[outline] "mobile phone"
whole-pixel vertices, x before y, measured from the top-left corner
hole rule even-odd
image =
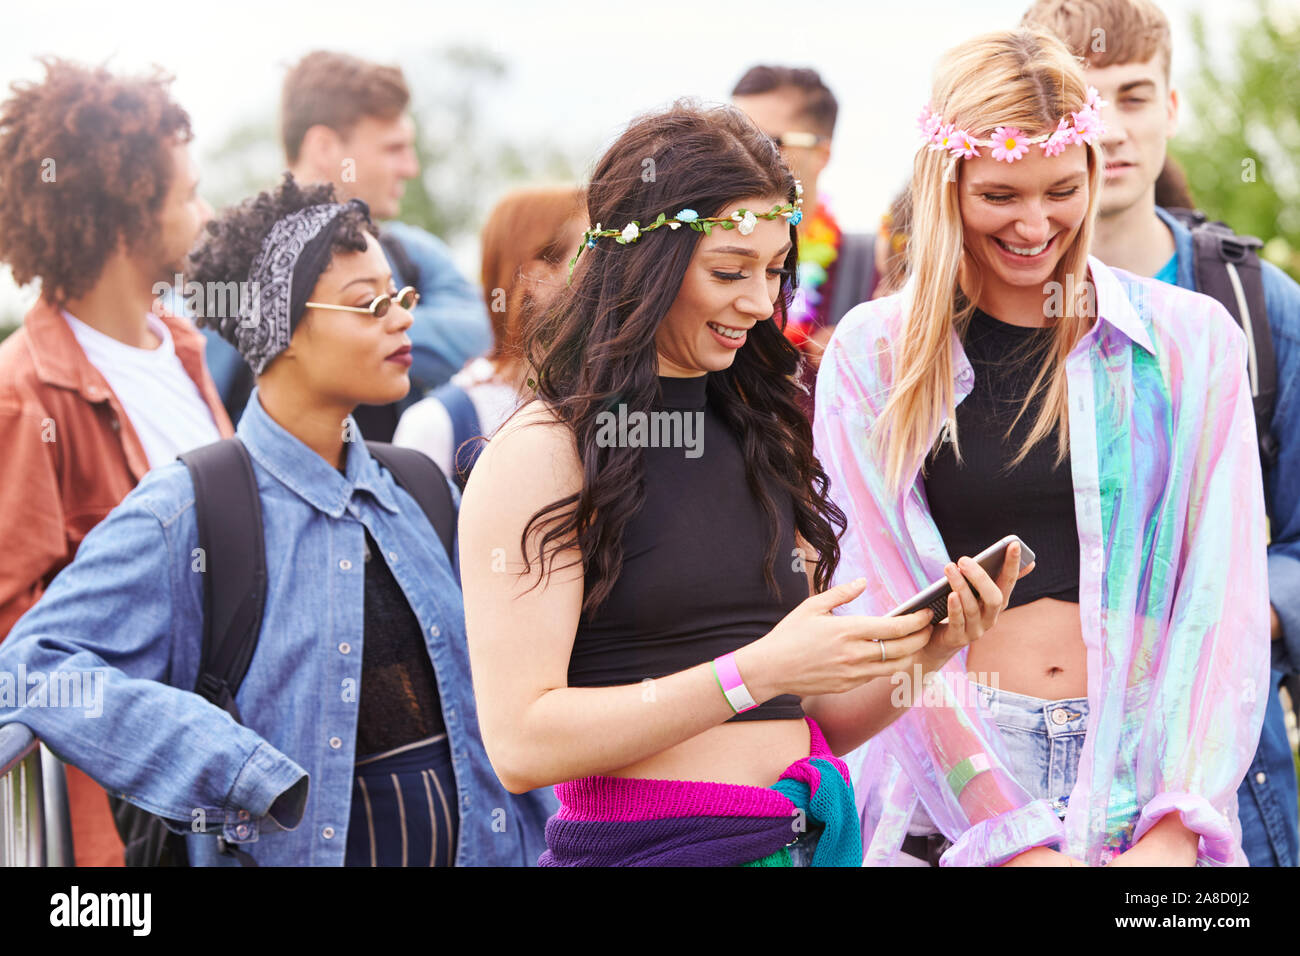
[[[912,613],[928,607],[933,613],[932,623],[936,625],[947,617],[947,599],[951,589],[946,577],[933,582],[913,597],[890,612],[887,616],[900,616]],[[1015,535],[1008,535],[973,558],[995,580],[1002,569],[1008,547],[1016,541],[1021,545],[1020,570],[1035,562],[1034,552]]]

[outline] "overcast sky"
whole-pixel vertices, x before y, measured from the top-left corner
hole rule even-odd
[[[871,229],[910,169],[916,115],[926,96],[934,63],[943,50],[979,31],[1014,26],[1029,0],[888,0],[710,3],[699,0],[598,0],[415,2],[411,0],[325,0],[282,2],[235,0],[193,6],[173,0],[118,0],[112,3],[67,0],[57,4],[6,4],[0,51],[0,86],[43,73],[34,57],[50,53],[134,72],[157,62],[176,76],[173,95],[192,115],[199,160],[239,122],[274,108],[286,67],[310,49],[326,47],[405,65],[450,42],[486,47],[502,57],[511,69],[483,123],[514,135],[570,144],[606,144],[632,116],[688,95],[721,102],[748,64],[764,62],[816,67],[841,102],[834,152],[822,184],[843,227]],[[1191,10],[1204,9],[1219,38],[1254,8],[1251,0],[1160,0],[1174,28],[1174,84],[1196,70],[1186,24]],[[0,276],[0,315],[15,294],[6,276]],[[415,88],[415,98],[436,98],[438,90]],[[466,246],[458,252],[468,266],[476,252]]]

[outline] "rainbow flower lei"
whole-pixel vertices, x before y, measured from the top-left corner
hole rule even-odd
[[[833,264],[837,261],[842,238],[842,230],[831,211],[826,196],[819,194],[819,201],[812,215],[806,218],[799,240],[798,284],[796,293],[789,309],[785,331],[786,337],[797,347],[804,348],[810,336],[825,322],[829,280]]]
[[[991,148],[994,160],[1010,163],[1023,158],[1031,145],[1039,145],[1047,157],[1059,155],[1068,146],[1083,143],[1091,145],[1106,131],[1099,111],[1106,105],[1095,88],[1088,86],[1084,108],[1060,119],[1055,131],[1029,138],[1017,127],[998,126],[989,139],[980,139],[952,123],[946,123],[926,105],[917,120],[923,143],[933,150],[948,152],[953,159],[979,157],[981,148]]]

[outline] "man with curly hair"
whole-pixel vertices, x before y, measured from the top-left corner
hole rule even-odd
[[[211,209],[197,194],[197,175],[189,154],[190,118],[168,95],[169,78],[161,75],[129,79],[50,57],[41,83],[16,83],[0,110],[0,255],[20,285],[39,280],[41,294],[20,328],[0,345],[0,641],[73,557],[86,534],[113,509],[149,470],[182,452],[233,433],[205,363],[203,338],[189,321],[170,314],[155,302],[155,285],[171,283]],[[122,850],[103,791],[80,772],[68,770],[76,863],[80,865],[123,865]]]

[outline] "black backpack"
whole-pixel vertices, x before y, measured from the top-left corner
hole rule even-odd
[[[465,490],[470,472],[486,444],[474,404],[465,389],[451,382],[447,382],[431,391],[428,396],[437,399],[447,412],[452,424],[453,465],[455,470],[453,479],[461,492]]]
[[[1262,469],[1266,473],[1276,463],[1278,448],[1271,431],[1277,387],[1277,371],[1258,251],[1264,243],[1256,237],[1237,235],[1223,222],[1211,221],[1199,210],[1169,207],[1168,211],[1192,231],[1196,291],[1216,299],[1228,310],[1245,334],[1248,347],[1248,366]]]
[[[194,485],[199,544],[205,557],[204,590],[204,633],[196,693],[242,722],[234,700],[256,649],[265,602],[267,575],[260,496],[248,451],[237,437],[194,449],[179,456],[189,469]],[[449,557],[453,561],[456,514],[448,483],[438,466],[419,451],[375,442],[366,442],[371,455],[392,473],[398,484],[416,500],[435,529]],[[126,866],[189,866],[185,836],[168,830],[161,818],[111,795],[109,799],[118,832],[125,845]],[[236,857],[244,865],[256,865],[251,856],[218,836],[219,851]]]

